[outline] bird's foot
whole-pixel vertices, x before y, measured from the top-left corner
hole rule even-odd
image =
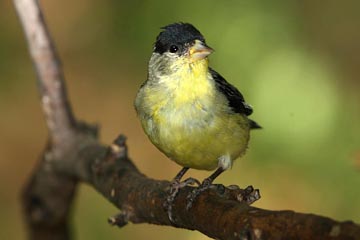
[[[212,188],[214,185],[216,188],[217,184],[212,184],[212,179],[208,178],[206,178],[198,187],[193,190],[192,191],[187,197],[187,202],[186,209],[189,210],[192,208],[194,202],[200,194],[208,189]]]
[[[239,202],[244,202],[250,205],[256,201],[260,199],[260,194],[259,189],[255,189],[251,186],[246,187],[245,189],[241,189],[238,185],[231,185],[226,187],[221,184],[213,184],[210,179],[206,179],[187,196],[187,202],[186,209],[189,210],[191,209],[198,196],[203,192],[209,189],[213,190],[220,196],[224,197],[228,199],[233,199]]]
[[[166,210],[168,214],[169,220],[173,223],[175,223],[173,216],[172,209],[173,211],[173,204],[175,199],[179,192],[181,188],[192,185],[196,185],[200,186],[201,185],[199,181],[197,179],[193,178],[189,178],[183,181],[180,181],[176,179],[173,180],[170,185],[169,193],[163,205]]]

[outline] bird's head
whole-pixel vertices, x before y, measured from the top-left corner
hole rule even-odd
[[[206,45],[205,40],[202,34],[192,25],[188,23],[175,23],[162,27],[163,31],[158,35],[155,43],[154,52],[161,54],[175,55],[181,57],[186,57],[190,59],[188,60],[194,61],[203,59],[213,52],[211,48]]]
[[[208,55],[210,55],[214,50],[207,45],[203,36],[194,26],[188,23],[174,23],[161,28],[164,30],[157,36],[154,48],[152,58],[150,62],[154,66],[156,65],[159,69],[167,71],[170,67],[173,70],[186,64],[191,64],[202,60],[206,60]]]

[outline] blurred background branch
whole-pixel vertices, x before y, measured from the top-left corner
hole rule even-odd
[[[198,1],[184,0],[171,7],[167,1],[122,1],[106,0],[101,2],[84,0],[76,1],[42,1],[48,23],[65,64],[65,71],[73,107],[80,118],[101,122],[103,126],[101,141],[111,142],[116,132],[125,131],[129,138],[130,152],[135,162],[145,174],[154,178],[170,179],[178,170],[178,166],[167,159],[152,146],[143,134],[132,107],[135,94],[140,84],[146,77],[146,65],[152,49],[151,45],[161,26],[177,21],[192,22],[207,36],[208,42],[217,51],[211,58],[211,65],[242,90],[248,100],[256,109],[254,118],[259,119],[266,129],[260,133],[253,134],[248,154],[234,165],[233,169],[218,180],[225,184],[255,185],[261,189],[263,198],[255,204],[259,207],[277,209],[292,209],[304,212],[314,212],[341,220],[350,219],[359,222],[360,207],[357,203],[360,198],[360,177],[353,164],[360,152],[360,108],[359,55],[359,2],[355,0],[340,1],[330,0],[325,5],[311,1],[283,1],[253,2],[231,1],[227,4],[214,0]],[[16,201],[19,190],[43,147],[47,132],[38,103],[32,66],[28,58],[22,34],[10,1],[0,1],[0,110],[0,209],[2,213],[0,238],[20,239],[24,237],[24,227],[19,228],[21,221],[20,209]],[[97,217],[111,215],[116,209],[110,205],[94,191],[85,185],[80,185],[74,211],[75,234],[81,239],[94,239],[132,236],[134,240],[151,236],[166,239],[207,239],[203,234],[151,225],[128,226],[120,231],[109,227],[105,221],[99,222]],[[191,171],[192,177],[205,178],[207,172]],[[295,189],[295,193],[283,189]]]
[[[76,132],[76,124],[66,94],[65,83],[59,59],[56,52],[45,23],[44,17],[40,9],[39,2],[35,0],[14,0],[14,4],[22,24],[27,41],[30,53],[38,78],[38,85],[42,106],[46,121],[49,133],[49,142],[42,155],[42,157],[24,188],[22,196],[22,202],[24,214],[28,229],[28,239],[70,239],[69,224],[69,219],[70,209],[73,199],[77,182],[73,177],[69,177],[68,174],[59,174],[53,169],[54,162],[62,162],[72,148],[75,142]]]
[[[66,93],[64,77],[59,58],[44,21],[44,17],[40,9],[38,1],[14,0],[14,4],[17,10],[18,15],[21,21],[27,40],[31,57],[35,67],[38,79],[38,85],[41,98],[42,107],[50,134],[51,141],[53,146],[59,147],[64,144],[66,139],[71,138],[72,133],[75,126],[75,122]]]

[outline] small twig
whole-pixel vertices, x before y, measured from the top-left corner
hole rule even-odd
[[[113,226],[117,226],[121,228],[122,227],[128,224],[128,217],[126,213],[124,212],[122,212],[118,214],[109,218],[108,219],[109,224]]]
[[[111,155],[116,158],[120,158],[128,156],[127,155],[126,137],[123,135],[119,135],[110,146]]]

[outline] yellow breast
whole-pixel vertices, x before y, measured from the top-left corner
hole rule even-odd
[[[205,62],[198,61],[197,63],[178,69],[175,74],[161,78],[158,85],[144,84],[142,92],[138,94],[137,99],[137,110],[139,114],[143,128],[150,139],[157,147],[169,157],[180,165],[192,168],[210,170],[214,169],[218,166],[219,158],[226,156],[233,160],[243,153],[246,148],[249,136],[249,128],[247,118],[239,114],[230,113],[225,97],[217,91],[213,81],[208,73],[207,61]]]

